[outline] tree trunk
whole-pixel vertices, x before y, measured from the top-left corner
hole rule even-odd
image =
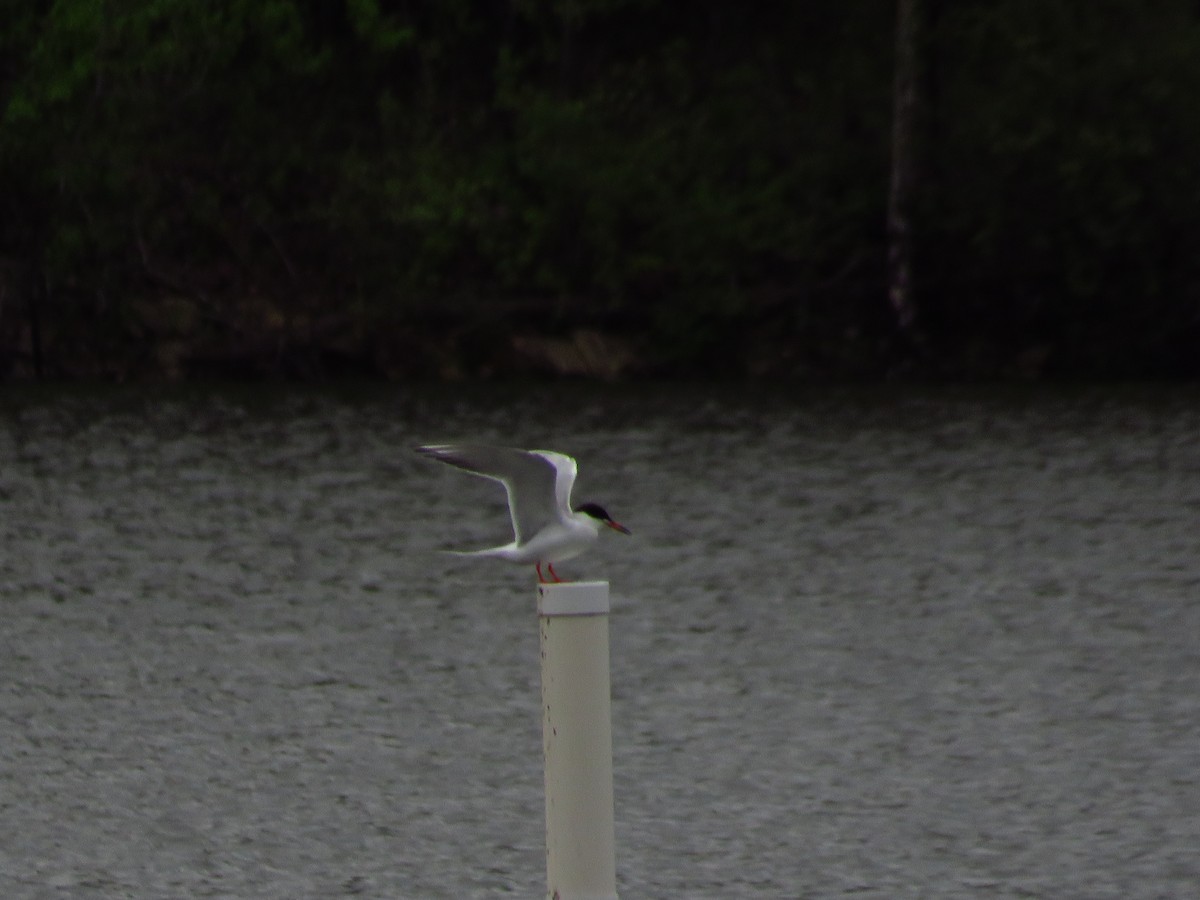
[[[911,201],[915,179],[915,143],[917,95],[917,0],[897,0],[896,40],[895,53],[891,175],[887,218],[888,250],[888,297],[900,332],[910,339],[914,338],[916,314],[912,296],[912,242]]]

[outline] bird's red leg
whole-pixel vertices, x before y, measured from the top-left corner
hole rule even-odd
[[[543,584],[547,582],[546,581],[542,574],[541,567],[541,563],[542,562],[538,561],[535,566],[537,574],[539,584]]]
[[[552,564],[548,563],[548,567],[550,574],[553,578],[555,583],[562,583],[563,581],[557,574],[554,570]]]

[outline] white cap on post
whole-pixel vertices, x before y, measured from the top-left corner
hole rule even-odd
[[[609,587],[608,582],[563,582],[542,584],[538,585],[537,607],[539,616],[590,615],[606,615],[610,612]]]
[[[538,585],[538,601],[541,648],[548,899],[553,900],[616,900],[608,623],[609,601],[607,582],[569,582]]]

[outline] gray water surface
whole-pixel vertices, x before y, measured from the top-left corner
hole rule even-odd
[[[532,571],[435,552],[507,539],[503,490],[408,453],[413,444],[463,437],[561,449],[581,459],[577,500],[596,499],[635,531],[560,569],[563,575],[611,580],[614,747],[619,885],[622,898],[1157,898],[1194,896],[1200,872],[1200,401],[1197,391],[820,391],[766,396],[698,387],[640,389],[474,390],[21,393],[0,395],[0,893],[3,897],[542,897],[544,890],[540,717]]]

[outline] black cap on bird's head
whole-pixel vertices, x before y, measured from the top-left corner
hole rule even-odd
[[[575,512],[587,515],[600,521],[612,529],[627,535],[631,533],[629,529],[612,519],[605,509],[597,504],[593,503],[585,503],[575,508]]]

